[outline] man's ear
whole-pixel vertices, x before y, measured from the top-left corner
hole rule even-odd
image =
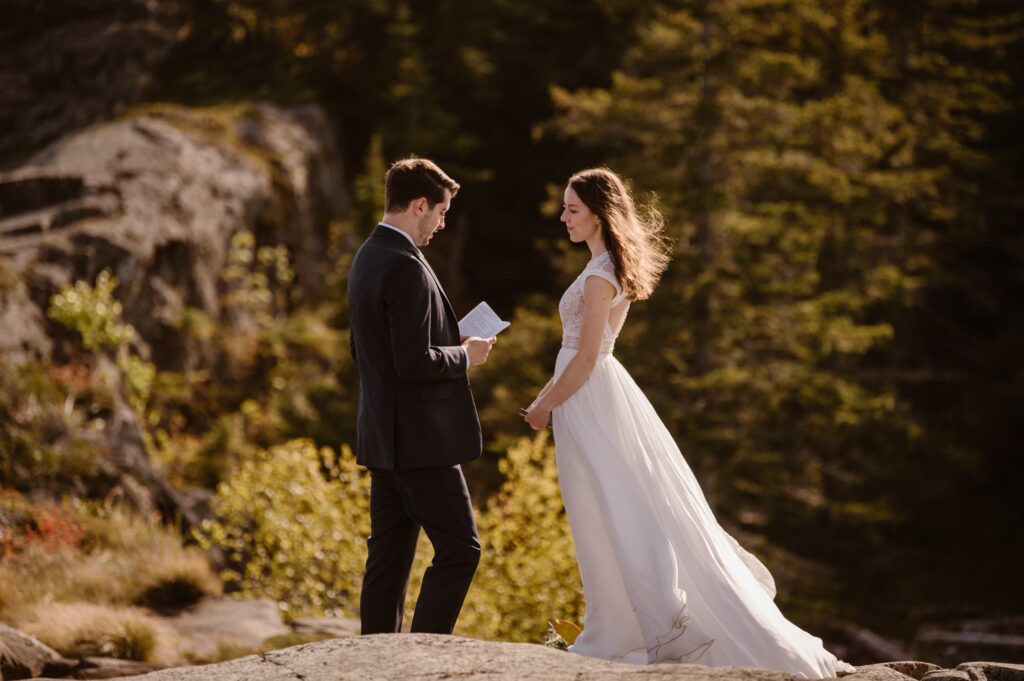
[[[426,197],[419,197],[411,202],[412,213],[417,217],[420,217],[427,212],[429,207]]]

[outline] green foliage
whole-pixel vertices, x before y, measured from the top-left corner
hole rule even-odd
[[[219,485],[212,506],[215,518],[204,523],[200,540],[204,546],[216,545],[222,549],[232,565],[222,576],[237,586],[242,597],[269,597],[279,602],[290,615],[313,613],[351,614],[357,600],[365,561],[365,538],[369,532],[369,477],[357,468],[349,451],[339,457],[327,448],[317,449],[310,441],[294,441],[273,448],[244,463],[231,477]]]
[[[55,321],[80,334],[84,348],[91,352],[113,351],[121,375],[118,381],[123,389],[129,404],[140,414],[144,413],[156,372],[155,366],[129,351],[128,345],[135,336],[135,329],[122,321],[123,306],[113,297],[119,281],[107,270],[103,270],[97,277],[95,286],[81,280],[63,289],[52,297],[48,315]]]
[[[95,473],[104,451],[88,433],[89,423],[84,421],[78,412],[68,412],[69,392],[55,369],[41,362],[30,361],[13,368],[0,360],[0,484],[19,489],[44,488],[50,485],[60,486],[87,478]]]
[[[223,304],[237,315],[252,315],[260,325],[269,325],[276,314],[287,306],[289,285],[294,277],[287,248],[283,245],[257,247],[254,235],[248,231],[240,231],[232,237],[226,264],[221,276],[227,288]]]
[[[553,446],[548,441],[547,433],[542,433],[531,439],[523,438],[511,448],[499,466],[506,479],[500,490],[489,499],[478,520],[482,546],[481,563],[459,620],[459,630],[479,638],[539,642],[543,640],[549,620],[559,618],[582,621],[582,587],[577,573],[575,553],[559,490]]]
[[[107,348],[116,348],[130,341],[134,336],[134,328],[122,322],[122,306],[112,295],[119,282],[107,269],[98,274],[94,287],[81,280],[64,289],[52,298],[48,313],[51,318],[81,335],[84,347],[91,351]]]
[[[156,374],[156,367],[151,363],[144,360],[132,353],[123,351],[118,354],[117,364],[122,373],[123,379],[127,394],[129,403],[138,413],[143,413],[149,400],[151,390]]]
[[[905,598],[921,586],[868,574],[854,557],[859,551],[890,552],[894,534],[935,513],[936,490],[909,492],[905,482],[925,467],[952,485],[976,479],[978,459],[943,439],[922,437],[930,407],[919,398],[915,381],[937,382],[941,365],[915,379],[895,367],[922,343],[906,331],[907,320],[945,312],[927,304],[923,288],[936,274],[935,239],[978,215],[965,197],[981,195],[966,167],[984,163],[974,147],[986,134],[982,120],[1006,108],[1005,76],[980,54],[994,43],[1012,42],[1021,17],[998,5],[980,13],[969,3],[926,3],[926,10],[889,11],[868,0],[848,0],[831,4],[788,0],[774,3],[661,3],[641,24],[634,43],[606,89],[552,89],[559,115],[549,128],[598,149],[640,188],[657,191],[680,249],[655,297],[632,313],[619,350],[674,432],[713,504],[726,519],[746,520],[782,545],[805,555],[824,554],[843,572],[843,583],[887,582],[886,600]],[[926,549],[906,535],[904,555],[923,560],[939,543]],[[878,611],[857,612],[852,587],[843,606],[849,617],[876,618]],[[990,510],[988,523],[1000,523],[996,505],[983,502]],[[951,508],[950,529],[964,522]],[[852,532],[860,538],[857,549],[845,540]],[[980,485],[970,493],[989,498]]]
[[[346,449],[339,458],[327,448],[318,450],[310,441],[295,441],[274,448],[243,464],[237,472],[219,486],[212,507],[216,518],[204,524],[201,542],[222,548],[234,566],[223,575],[246,597],[267,597],[277,600],[290,616],[327,613],[354,616],[365,565],[365,539],[369,531],[369,478]],[[561,616],[579,619],[582,611],[581,588],[576,574],[575,556],[558,489],[553,449],[544,434],[532,440],[523,439],[512,448],[500,468],[507,479],[497,494],[489,500],[478,521],[484,555],[458,624],[461,633],[484,638],[541,641],[548,619]],[[413,604],[429,559],[429,546],[422,540],[410,584],[409,607]]]
[[[385,179],[388,168],[388,164],[384,156],[382,137],[378,134],[371,138],[364,163],[364,171],[354,180],[354,202],[351,222],[367,235],[383,214],[385,210]]]
[[[284,246],[258,246],[254,234],[242,231],[233,237],[222,279],[225,289],[224,319],[214,319],[196,309],[187,309],[180,328],[201,350],[202,363],[179,375],[161,371],[156,378],[150,405],[153,454],[176,481],[213,488],[256,451],[293,438],[312,438],[317,444],[334,444],[354,440],[355,404],[354,367],[347,350],[347,337],[336,326],[342,304],[337,297],[342,290],[352,247],[348,223],[335,223],[331,229],[328,296],[293,307],[294,273]]]

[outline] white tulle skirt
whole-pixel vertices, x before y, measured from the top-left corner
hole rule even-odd
[[[775,584],[767,569],[720,527],[682,454],[644,394],[612,354],[602,355],[587,382],[552,413],[560,483],[577,553],[586,602],[583,632],[569,650],[588,656],[640,664],[673,661],[719,666],[744,666],[784,671],[813,679],[832,677],[854,669],[825,650],[822,641],[789,622],[774,603]],[[556,376],[562,372],[576,350],[562,348],[556,362]]]

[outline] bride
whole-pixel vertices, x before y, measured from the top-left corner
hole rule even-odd
[[[587,242],[592,258],[558,303],[564,334],[553,377],[524,415],[534,430],[553,425],[560,484],[575,544],[587,607],[583,630],[569,650],[585,655],[640,664],[673,661],[719,666],[732,665],[780,670],[816,680],[854,670],[824,649],[822,642],[787,620],[774,603],[775,584],[768,570],[720,527],[685,459],[648,400],[611,352],[632,300],[648,299],[669,259],[661,247],[662,220],[655,211],[640,217],[623,181],[607,168],[583,170],[568,180],[561,218],[573,243]]]

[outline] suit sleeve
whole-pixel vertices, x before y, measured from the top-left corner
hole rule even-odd
[[[396,372],[399,377],[407,380],[430,381],[450,380],[465,376],[468,368],[468,356],[461,345],[449,346],[430,345],[431,334],[430,317],[432,284],[427,273],[417,262],[409,260],[396,267],[388,278],[383,293]]]

